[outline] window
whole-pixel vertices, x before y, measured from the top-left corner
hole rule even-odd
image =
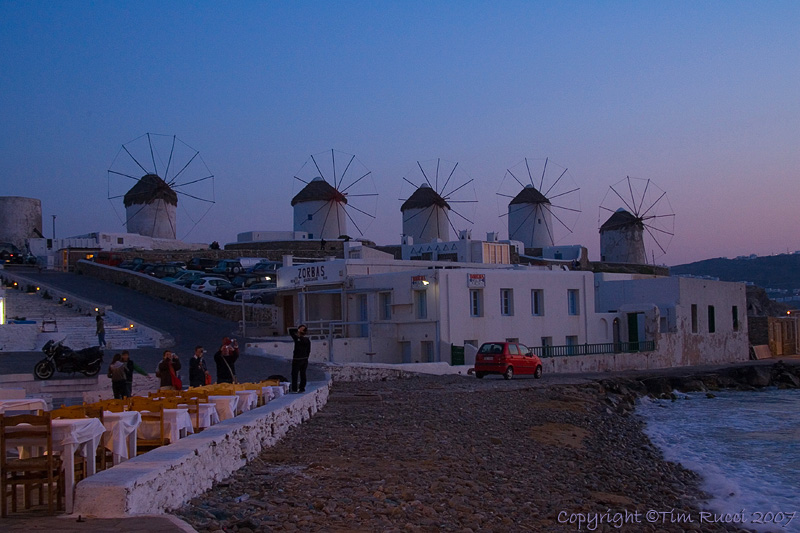
[[[709,305],[708,308],[708,333],[715,333],[715,310],[714,306]]]
[[[735,331],[739,331],[739,323],[738,310],[738,306],[733,306],[732,309],[732,316],[733,330]]]
[[[391,320],[392,316],[392,310],[391,306],[392,296],[391,292],[381,292],[379,294],[380,316],[381,320]]]
[[[479,317],[483,316],[483,312],[482,295],[483,291],[480,289],[470,289],[470,317]]]
[[[508,353],[511,355],[519,355],[519,351],[517,345],[511,342],[508,346]]]
[[[415,291],[416,313],[416,319],[427,319],[427,291],[421,290],[423,291]]]
[[[579,315],[579,290],[575,289],[568,289],[568,315]]]
[[[117,238],[117,244],[121,244],[120,245],[124,244],[124,238]]]
[[[306,219],[310,221],[313,220],[313,214],[308,214],[307,216],[308,218]]]
[[[692,333],[697,333],[698,331],[697,305],[692,303],[691,308],[691,329]]]
[[[533,316],[543,316],[544,314],[543,290],[539,289],[535,289],[531,291],[531,307]]]
[[[504,316],[513,316],[514,312],[513,305],[513,289],[501,289],[501,314]]]

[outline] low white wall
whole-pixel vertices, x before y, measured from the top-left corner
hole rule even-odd
[[[191,499],[211,489],[213,484],[223,480],[255,458],[263,449],[274,445],[293,427],[308,419],[327,403],[330,385],[329,381],[309,383],[306,394],[282,396],[262,406],[208,428],[201,432],[132,459],[83,480],[76,487],[74,514],[107,518],[161,513],[178,508]]]

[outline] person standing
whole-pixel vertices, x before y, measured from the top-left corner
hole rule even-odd
[[[217,383],[232,383],[236,382],[235,363],[239,356],[238,340],[225,337],[220,348],[214,355],[214,360],[216,364],[217,374]]]
[[[306,374],[311,348],[310,339],[307,338],[307,327],[304,323],[295,328],[290,328],[289,332],[294,342],[291,376],[291,381],[290,392],[295,393],[300,393],[305,392],[306,382],[307,384]],[[299,390],[298,387],[298,376],[299,378]]]
[[[157,365],[156,376],[160,378],[160,390],[178,390],[173,384],[172,376],[177,375],[177,371],[181,368],[181,364],[176,354],[168,350],[164,350],[162,361]]]
[[[96,318],[96,333],[98,337],[98,346],[103,347],[107,346],[105,339],[105,335],[104,320],[99,313]]]
[[[125,366],[121,359],[121,354],[117,353],[112,358],[107,375],[111,380],[114,399],[124,399],[127,390],[126,385]]]
[[[198,387],[206,384],[206,377],[208,374],[206,363],[203,356],[205,351],[202,346],[199,345],[195,347],[194,354],[190,360],[189,365],[189,383],[190,387]]]
[[[148,378],[149,374],[130,359],[130,355],[128,350],[123,350],[121,353],[121,361],[124,365],[126,377],[125,381],[126,385],[125,397],[132,397],[132,391],[133,375],[134,371]]]

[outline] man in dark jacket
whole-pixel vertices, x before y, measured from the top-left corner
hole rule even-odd
[[[290,328],[289,332],[294,342],[293,356],[291,374],[291,381],[290,392],[294,393],[305,392],[306,381],[306,373],[308,365],[311,348],[310,339],[307,338],[307,327],[304,323],[296,328]],[[298,374],[299,376],[299,390],[298,387]]]
[[[205,385],[207,370],[206,364],[203,356],[204,354],[204,350],[202,346],[198,345],[195,349],[194,353],[189,362],[189,381],[190,387],[197,387]]]
[[[236,378],[235,363],[239,355],[238,343],[234,338],[233,342],[230,338],[225,337],[219,350],[215,353],[214,358],[216,364],[217,374],[217,383],[234,383]]]

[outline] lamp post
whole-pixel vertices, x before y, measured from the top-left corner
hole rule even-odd
[[[56,238],[55,225],[56,215],[52,215],[52,220],[53,236],[53,240],[57,239]]]

